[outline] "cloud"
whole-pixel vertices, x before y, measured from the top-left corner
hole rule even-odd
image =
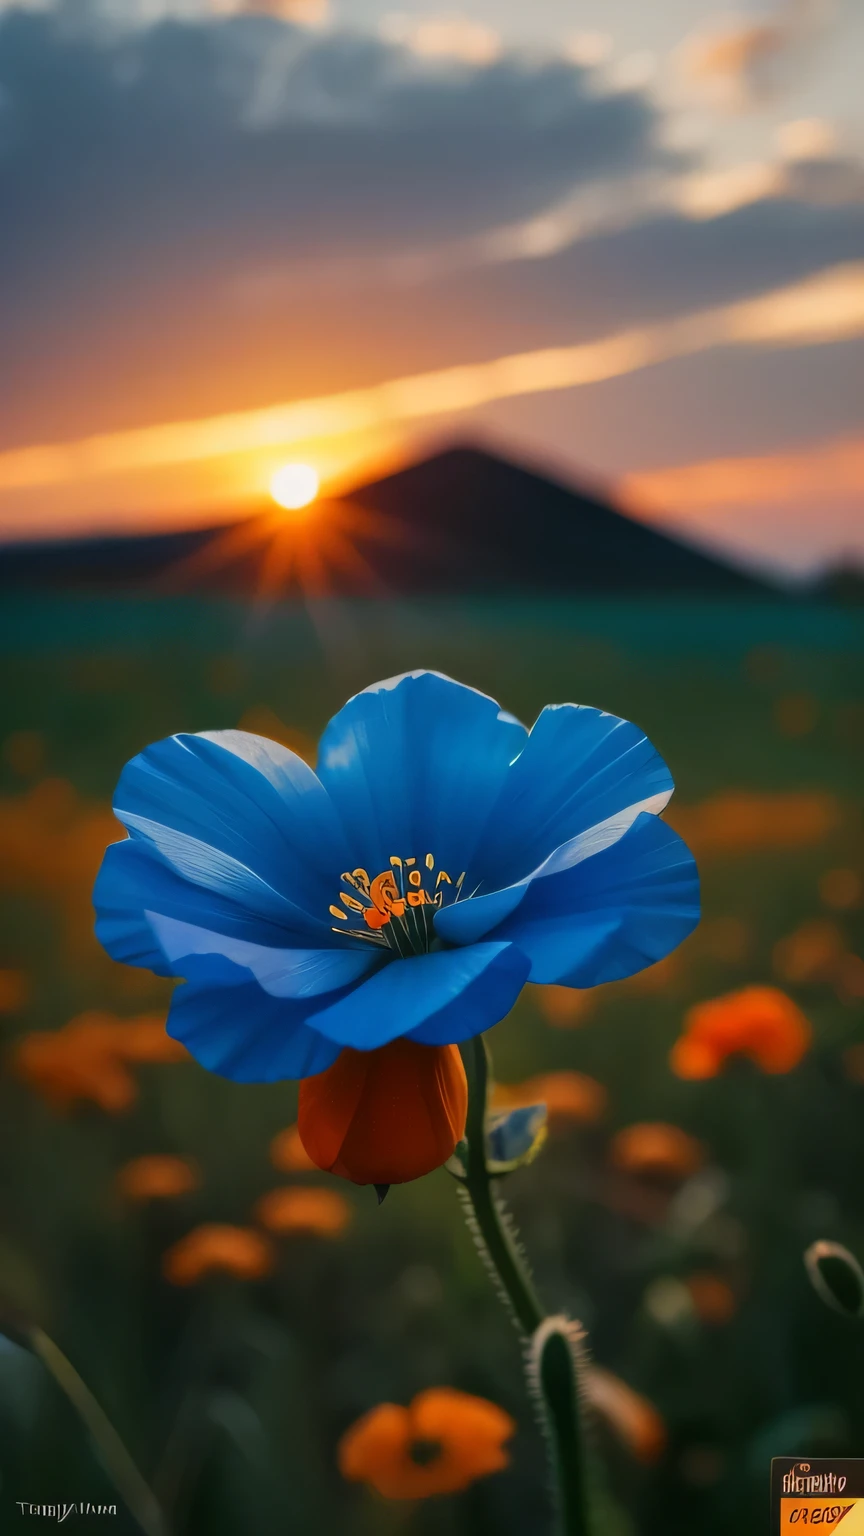
[[[128,276],[145,277],[156,257],[167,266],[227,264],[264,251],[383,250],[396,241],[439,240],[483,228],[491,222],[528,216],[570,188],[667,158],[655,143],[656,114],[643,98],[592,95],[587,71],[563,60],[533,61],[507,54],[486,65],[452,67],[375,38],[334,31],[319,34],[285,24],[271,16],[244,15],[106,31],[93,20],[78,23],[71,3],[54,15],[13,12],[0,18],[0,85],[4,101],[0,220],[7,233],[5,267],[31,286],[61,248],[66,281],[99,262],[125,261]]]
[[[817,117],[790,120],[780,126],[774,135],[781,154],[786,160],[793,162],[831,159],[837,150],[837,134],[833,125],[826,119]]]
[[[624,496],[634,504],[678,513],[737,504],[752,506],[801,502],[811,508],[827,499],[856,497],[864,504],[864,436],[849,436],[785,452],[718,459],[631,474],[621,483]]]
[[[820,345],[864,336],[864,264],[851,264],[830,270],[799,284],[727,306],[681,316],[657,325],[609,335],[593,342],[543,349],[391,380],[322,397],[292,400],[260,409],[93,436],[78,442],[30,446],[0,454],[0,491],[69,483],[151,467],[192,462],[316,441],[444,416],[451,418],[493,401],[587,385],[718,347],[772,347]]]
[[[386,41],[407,47],[420,58],[432,59],[437,58],[458,60],[466,64],[483,65],[491,63],[501,55],[503,46],[500,34],[493,29],[460,13],[410,15],[404,12],[389,12],[381,20],[380,33]]]
[[[687,38],[678,50],[678,65],[683,76],[720,105],[743,108],[775,93],[784,83],[791,68],[800,63],[814,39],[826,25],[831,13],[830,0],[784,0],[771,19],[760,21],[737,20],[703,29]]]
[[[620,480],[617,491],[627,509],[650,520],[658,516],[691,533],[725,538],[753,556],[801,573],[854,557],[864,559],[864,439],[858,434],[832,439],[781,452],[714,459],[631,474]]]
[[[210,0],[210,10],[217,15],[241,14],[267,16],[299,26],[317,28],[324,26],[330,18],[330,0]]]

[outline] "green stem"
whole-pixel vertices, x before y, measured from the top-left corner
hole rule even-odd
[[[125,1502],[131,1515],[146,1536],[167,1536],[167,1529],[160,1506],[132,1459],[114,1427],[86,1384],[68,1359],[48,1335],[36,1325],[28,1325],[25,1334],[33,1350],[74,1407],[96,1444],[105,1468]]]
[[[533,1339],[547,1316],[537,1296],[513,1233],[495,1193],[487,1165],[485,1125],[489,1066],[485,1039],[478,1035],[463,1048],[469,1085],[469,1099],[466,1129],[467,1150],[466,1175],[463,1184],[495,1280],[521,1331],[529,1339]],[[560,1536],[591,1536],[586,1485],[586,1465],[577,1374],[577,1360],[568,1342],[559,1334],[547,1341],[538,1361],[537,1382],[548,1421],[552,1445]]]

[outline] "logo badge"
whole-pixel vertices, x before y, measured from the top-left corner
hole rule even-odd
[[[841,1536],[864,1536],[864,1459],[808,1459],[775,1458],[771,1464],[772,1536],[808,1536],[812,1529],[827,1536],[836,1531]]]

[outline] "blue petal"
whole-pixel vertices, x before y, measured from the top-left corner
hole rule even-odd
[[[320,1035],[306,1022],[313,1004],[273,999],[253,983],[246,981],[239,985],[203,987],[187,983],[174,990],[168,1021],[168,1034],[182,1042],[203,1067],[239,1082],[267,1082],[301,1078],[323,1072],[337,1057],[341,1048]]]
[[[305,915],[280,923],[249,911],[235,900],[184,879],[159,854],[150,842],[132,839],[108,846],[94,889],[97,937],[114,960],[155,970],[160,975],[178,974],[178,968],[170,964],[162,947],[157,942],[147,912],[187,922],[217,934],[258,945],[282,949],[292,944],[305,949],[313,939],[315,946],[334,950],[344,938],[309,923]]]
[[[518,908],[534,881],[545,880],[572,868],[616,843],[630,828],[641,813],[638,807],[631,806],[577,835],[554,850],[544,862],[524,879],[502,889],[453,903],[436,911],[433,918],[436,931],[446,942],[460,944],[472,943],[492,931]]]
[[[657,813],[667,802],[674,788],[670,772],[639,726],[590,707],[566,704],[544,708],[534,725],[523,751],[511,766],[472,863],[472,871],[486,893],[526,878],[557,848],[592,827],[632,807]]]
[[[487,943],[456,950],[444,951],[392,962],[338,1002],[315,1014],[314,1027],[338,1043],[364,1050],[374,1049],[403,1034],[426,1044],[458,1043],[488,1029],[509,1011],[527,977],[530,962],[510,943]]]
[[[252,943],[148,911],[144,915],[172,973],[199,982],[215,982],[225,967],[219,964],[226,961],[251,975],[264,992],[275,998],[301,999],[314,997],[354,985],[383,962],[380,951],[339,948],[318,949],[278,948]]]
[[[664,957],[692,931],[699,919],[699,882],[695,862],[685,844],[671,828],[652,814],[641,814],[625,834],[608,848],[562,872],[532,881],[519,908],[494,931],[494,938],[511,940],[531,958],[531,981],[560,983],[581,988],[624,978]]]
[[[391,856],[423,858],[429,852],[454,881],[467,866],[512,761],[526,741],[526,730],[486,695],[433,672],[413,672],[375,685],[352,698],[327,726],[319,747],[318,775],[339,812],[352,852],[353,866],[362,865],[372,876],[388,868]]]
[[[174,736],[149,747],[125,766],[115,794],[114,811],[133,837],[147,841],[185,880],[224,897],[276,924],[315,926],[330,932],[328,909],[348,854],[333,807],[317,777],[299,757],[277,743],[240,731]]]

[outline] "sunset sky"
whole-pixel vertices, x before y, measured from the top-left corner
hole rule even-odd
[[[420,0],[186,0],[68,0],[19,6],[0,5],[0,538],[190,525],[252,508],[286,458],[312,463],[336,492],[444,442],[474,440],[573,481],[608,487],[626,507],[757,564],[801,574],[864,552],[864,12],[861,0],[743,0],[736,14],[702,0],[474,0],[454,9]]]

